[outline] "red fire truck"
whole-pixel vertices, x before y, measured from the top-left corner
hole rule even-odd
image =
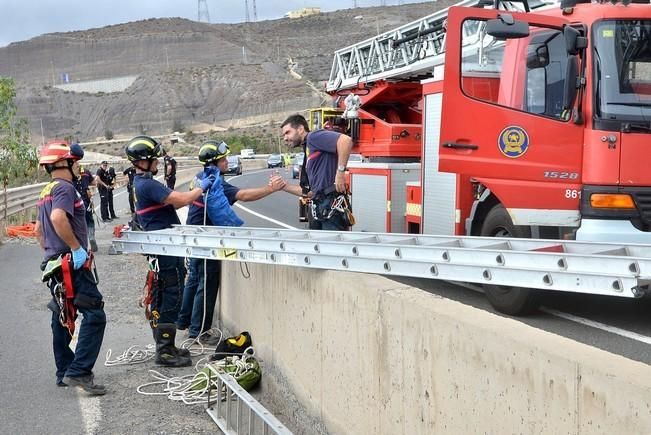
[[[572,239],[651,244],[651,170],[647,167],[651,144],[651,8],[648,0],[610,1],[563,0],[559,2],[533,0],[514,2],[467,0],[458,5],[336,52],[327,88],[336,98],[340,115],[348,120],[348,133],[354,138],[357,150],[371,162],[349,166],[356,231],[363,231]],[[533,298],[526,289],[487,288],[488,299],[506,313],[524,312]]]

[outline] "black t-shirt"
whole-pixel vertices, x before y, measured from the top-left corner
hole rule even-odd
[[[109,186],[111,186],[113,183],[115,179],[115,173],[112,167],[106,170],[100,167],[97,171],[96,175],[98,176],[103,183]]]
[[[176,171],[177,163],[175,159],[171,157],[166,157],[164,158],[165,166],[165,177],[172,177],[176,175]]]
[[[135,167],[131,166],[130,166],[123,171],[123,174],[128,176],[128,184],[129,186],[133,186],[134,180],[134,178],[136,171]]]

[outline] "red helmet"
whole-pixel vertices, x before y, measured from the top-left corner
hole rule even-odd
[[[57,140],[46,143],[43,148],[39,160],[39,165],[51,165],[64,160],[79,160],[83,158],[84,152],[80,145],[76,143],[69,145],[66,141]]]

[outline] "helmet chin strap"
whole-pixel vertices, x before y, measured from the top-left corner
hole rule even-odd
[[[80,177],[74,173],[74,172],[72,169],[73,166],[75,161],[71,159],[67,159],[67,168],[71,175],[73,181],[77,181]]]
[[[154,171],[151,171],[151,167],[153,163],[153,160],[147,160],[148,163],[147,168],[143,168],[142,166],[139,166],[140,161],[136,162],[133,163],[134,166],[139,169],[145,172],[149,172],[153,174],[151,175],[156,175],[158,172],[158,170]]]

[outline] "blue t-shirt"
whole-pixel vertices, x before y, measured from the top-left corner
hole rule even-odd
[[[85,207],[81,197],[75,188],[72,182],[62,179],[57,178],[45,186],[41,192],[38,203],[38,218],[43,238],[45,257],[47,259],[59,254],[70,252],[71,248],[58,236],[51,221],[50,216],[54,209],[60,209],[66,212],[71,225],[72,231],[80,245],[87,250],[87,242],[88,238],[86,221],[85,216]]]
[[[145,174],[136,174],[134,178],[134,196],[138,221],[145,231],[150,231],[168,228],[175,224],[180,224],[175,208],[169,204],[164,204],[165,200],[172,191],[165,185],[153,179],[150,172]]]
[[[204,197],[202,196],[197,200],[193,201],[189,208],[188,215],[186,222],[187,225],[204,225]],[[238,187],[234,186],[227,182],[221,176],[221,181],[223,188],[223,192],[230,205],[232,205],[237,201],[236,196],[240,189]],[[192,189],[199,185],[201,180],[206,176],[205,171],[199,171],[191,182],[190,189]],[[213,225],[207,213],[205,217],[206,221],[205,225]]]
[[[318,194],[328,187],[334,185],[338,161],[336,145],[341,133],[328,130],[316,130],[309,133],[306,138],[307,152],[307,156],[306,169],[310,185],[310,189],[314,195]]]

